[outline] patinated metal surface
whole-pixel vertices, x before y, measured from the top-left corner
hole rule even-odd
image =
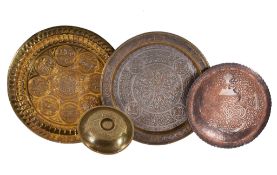
[[[101,104],[100,91],[100,81],[103,67],[107,59],[114,50],[103,38],[92,32],[81,28],[68,26],[60,26],[47,29],[37,33],[25,42],[18,51],[10,67],[8,75],[8,92],[10,101],[13,108],[17,115],[27,127],[40,136],[53,141],[68,143],[79,142],[80,140],[77,130],[77,124],[81,115],[86,111],[91,108]]]
[[[133,138],[134,133],[134,129],[132,121],[123,113],[115,108],[100,106],[87,111],[81,119],[78,127],[78,131],[80,135],[81,139],[86,146],[92,150],[104,154],[112,154],[117,153],[121,151],[129,145]]]
[[[104,69],[102,80],[102,100],[104,105],[113,106],[117,107],[126,113],[133,120],[135,128],[135,134],[134,139],[141,142],[151,144],[163,144],[172,142],[180,139],[191,133],[191,129],[188,123],[187,119],[185,102],[188,91],[193,81],[202,71],[208,67],[208,64],[201,52],[192,44],[188,41],[178,36],[172,34],[160,32],[153,32],[140,35],[133,38],[122,44],[109,59]]]
[[[188,106],[188,115],[190,123],[193,129],[199,136],[202,139],[208,143],[220,147],[236,147],[247,143],[255,139],[265,126],[269,118],[271,106],[270,94],[266,85],[260,76],[248,68],[238,64],[230,63],[228,64],[223,64],[212,67],[201,75],[192,86],[187,100]]]

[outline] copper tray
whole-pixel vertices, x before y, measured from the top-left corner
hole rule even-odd
[[[225,64],[217,65],[204,72],[195,82],[192,86],[187,99],[188,105],[188,114],[189,120],[194,132],[202,139],[208,143],[219,147],[230,148],[240,146],[250,142],[258,136],[265,126],[268,120],[270,114],[271,104],[270,93],[265,83],[259,75],[247,67],[237,64],[231,63]]]
[[[50,28],[39,32],[26,41],[18,50],[11,64],[8,75],[8,93],[11,104],[16,114],[26,126],[41,137],[54,141],[68,143],[79,142],[80,140],[77,130],[77,124],[81,115],[87,110],[101,104],[100,93],[100,81],[102,70],[107,59],[114,50],[103,38],[92,32],[81,28],[69,26],[59,26]]]
[[[101,86],[102,100],[104,105],[115,106],[130,116],[134,123],[135,129],[134,139],[140,142],[151,144],[166,144],[180,139],[191,133],[191,128],[188,123],[187,119],[185,102],[188,90],[194,80],[204,69],[208,68],[208,64],[206,60],[199,50],[192,44],[188,41],[178,36],[172,34],[160,32],[152,32],[137,36],[127,41],[120,46],[109,59],[104,69]]]

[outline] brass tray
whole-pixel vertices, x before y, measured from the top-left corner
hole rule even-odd
[[[201,139],[212,145],[227,148],[231,148],[240,146],[250,142],[258,136],[264,128],[270,115],[271,105],[271,100],[269,91],[266,84],[259,75],[248,68],[239,64],[231,63],[225,63],[223,64],[217,65],[204,72],[194,83],[190,91],[187,99],[188,117],[193,130]]]
[[[105,66],[102,77],[101,90],[103,104],[116,107],[123,111],[134,121],[135,131],[134,139],[137,141],[150,144],[166,144],[180,139],[191,133],[191,128],[187,120],[185,101],[189,88],[196,77],[209,66],[206,60],[199,50],[192,44],[188,41],[178,36],[169,33],[159,32],[150,32],[135,37],[122,44],[112,55]]]
[[[42,137],[52,141],[67,143],[79,142],[80,138],[77,132],[77,123],[84,112],[91,108],[101,104],[100,91],[100,80],[103,68],[106,61],[113,51],[111,45],[98,35],[88,30],[71,26],[59,26],[46,29],[37,33],[27,40],[18,50],[10,66],[8,76],[8,91],[10,102],[15,112],[22,122],[35,133]]]

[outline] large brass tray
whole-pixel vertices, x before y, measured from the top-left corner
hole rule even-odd
[[[80,116],[89,109],[101,104],[100,91],[100,79],[104,65],[114,49],[102,38],[96,34],[88,30],[71,26],[59,26],[46,29],[35,34],[22,45],[17,52],[11,64],[8,75],[8,93],[11,104],[15,112],[22,122],[35,133],[42,137],[52,141],[67,143],[79,142],[80,140],[77,130],[77,126]]]

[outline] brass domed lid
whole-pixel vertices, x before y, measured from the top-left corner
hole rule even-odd
[[[119,152],[128,146],[131,141],[132,141],[134,133],[134,129],[132,121],[123,113],[115,108],[101,106],[92,109],[85,113],[83,117],[82,117],[78,126],[78,132],[80,135],[81,139],[86,146],[92,150],[100,153],[107,154],[113,154]]]

